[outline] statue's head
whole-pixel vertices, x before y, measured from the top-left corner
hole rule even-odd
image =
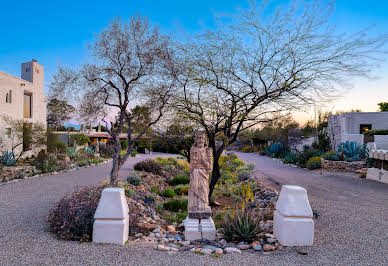
[[[204,133],[200,133],[202,134],[197,135],[195,139],[195,146],[198,147],[203,147],[207,146],[207,138],[205,134]]]

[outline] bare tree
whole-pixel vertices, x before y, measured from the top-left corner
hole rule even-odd
[[[47,120],[48,126],[53,127],[57,130],[58,127],[63,125],[64,123],[72,118],[75,112],[76,111],[74,107],[66,102],[55,98],[51,98],[47,104]]]
[[[180,65],[179,69],[172,70],[181,88],[175,102],[176,110],[181,114],[201,125],[209,139],[209,144],[213,150],[214,162],[209,197],[211,195],[216,184],[220,177],[219,159],[226,146],[236,141],[238,133],[259,123],[270,121],[287,114],[293,110],[304,110],[312,104],[324,101],[335,95],[347,82],[349,77],[360,76],[366,77],[375,66],[376,56],[384,52],[383,47],[387,40],[387,35],[371,38],[366,38],[366,31],[350,35],[337,35],[329,26],[327,20],[332,8],[332,4],[322,6],[315,2],[309,5],[293,6],[286,10],[280,9],[271,16],[263,15],[266,6],[256,7],[254,2],[248,10],[240,10],[239,15],[228,18],[230,24],[221,24],[220,29],[198,36],[195,41],[181,46],[181,55],[175,59]]]
[[[36,152],[41,149],[45,148],[47,143],[47,137],[46,128],[43,123],[28,123],[21,119],[14,119],[6,115],[0,116],[0,118],[6,125],[7,128],[9,128],[9,136],[11,152],[14,152],[16,160],[19,160],[26,152],[31,151]]]
[[[110,181],[113,186],[118,182],[118,172],[120,168],[130,155],[135,139],[133,132],[136,127],[136,122],[142,114],[137,106],[143,106],[150,118],[135,138],[138,138],[145,134],[148,128],[158,122],[167,106],[173,86],[173,82],[168,76],[165,70],[169,63],[170,53],[168,39],[160,34],[157,28],[151,27],[145,18],[133,16],[128,23],[123,23],[119,20],[114,21],[108,28],[96,36],[96,40],[90,47],[93,63],[82,65],[79,70],[75,70],[60,68],[50,86],[52,95],[65,94],[71,91],[71,96],[79,101],[78,108],[81,117],[91,122],[101,118],[106,124],[107,130],[112,137],[114,142],[113,164],[110,176]],[[121,149],[119,135],[125,123],[127,127],[127,134],[128,148],[124,156],[120,156]],[[118,115],[116,123],[108,118],[112,113]]]

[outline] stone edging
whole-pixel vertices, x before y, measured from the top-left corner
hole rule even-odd
[[[366,162],[364,161],[356,161],[352,162],[340,161],[334,161],[326,160],[322,158],[321,161],[322,169],[336,171],[341,171],[354,172],[357,170],[358,170],[362,169],[366,167]]]
[[[31,179],[44,176],[55,175],[72,171],[81,169],[83,168],[87,168],[97,166],[101,164],[105,164],[110,162],[113,160],[111,159],[106,159],[104,161],[94,165],[78,166],[71,168],[66,169],[61,171],[56,172],[56,171],[54,172],[39,174],[27,177],[25,177],[22,179],[14,179],[10,181],[0,183],[0,186],[16,182],[20,181],[25,180]]]

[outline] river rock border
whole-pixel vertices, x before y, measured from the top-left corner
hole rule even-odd
[[[366,167],[366,161],[356,161],[352,162],[340,161],[336,161],[326,160],[322,158],[321,161],[321,165],[322,169],[330,170],[335,171],[339,171],[356,172],[356,171]]]

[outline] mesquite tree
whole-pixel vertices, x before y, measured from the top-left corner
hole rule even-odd
[[[113,164],[110,176],[111,185],[117,184],[118,178],[118,172],[120,168],[130,155],[135,140],[145,134],[148,128],[158,122],[167,106],[173,86],[173,80],[169,78],[166,70],[170,63],[170,52],[168,39],[160,34],[157,28],[151,27],[143,17],[132,17],[128,23],[122,23],[118,20],[114,21],[108,28],[96,36],[96,40],[89,48],[91,52],[91,63],[82,65],[79,70],[60,68],[50,85],[51,94],[71,97],[77,100],[80,119],[88,119],[89,123],[98,118],[105,121],[108,133],[112,136],[114,144]],[[125,123],[128,146],[125,156],[120,156],[121,149],[119,136],[123,129]],[[133,132],[136,127],[136,122],[145,115],[143,110],[147,110],[147,125],[142,125],[141,129],[134,138]],[[117,120],[108,117],[118,114]]]
[[[312,104],[326,100],[338,92],[350,76],[366,76],[374,67],[374,55],[384,52],[383,47],[387,40],[387,35],[369,39],[364,32],[348,35],[337,35],[327,24],[332,5],[321,6],[315,3],[298,7],[292,6],[286,10],[280,9],[272,15],[263,15],[263,10],[270,11],[264,6],[258,8],[253,4],[248,10],[240,10],[239,15],[230,17],[226,24],[220,25],[219,30],[208,32],[198,37],[192,42],[182,45],[180,55],[175,57],[177,68],[173,69],[174,76],[181,88],[174,101],[176,111],[202,126],[209,139],[209,145],[213,150],[214,162],[209,197],[210,197],[220,176],[219,159],[226,146],[236,141],[239,133],[264,121],[270,121],[293,110],[303,110]]]

